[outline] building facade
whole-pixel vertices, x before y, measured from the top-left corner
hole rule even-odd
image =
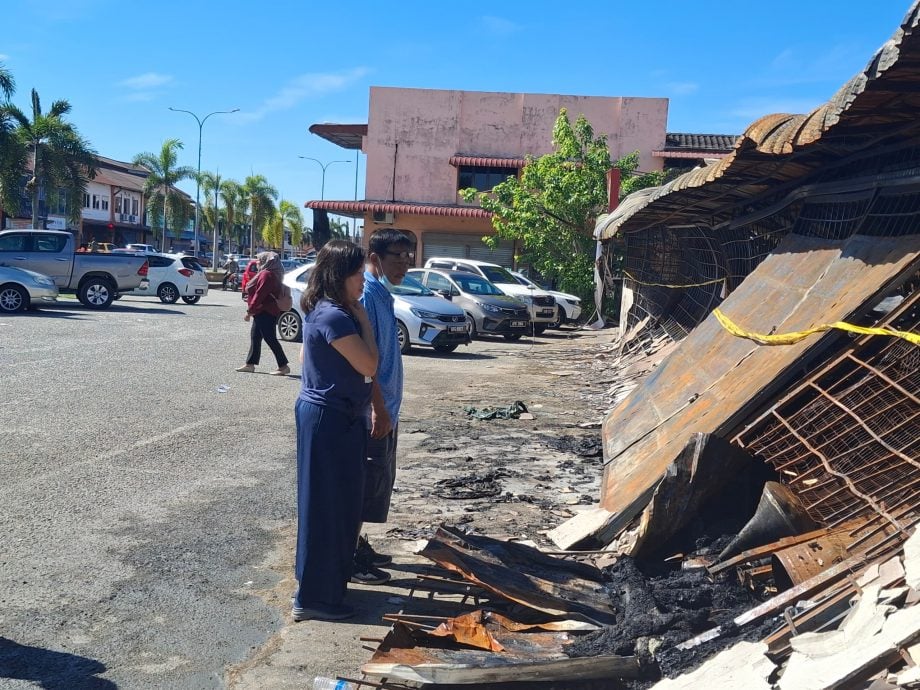
[[[584,114],[597,135],[606,135],[612,159],[639,150],[642,171],[660,170],[664,159],[653,154],[666,148],[667,98],[598,97],[371,87],[367,124],[315,124],[309,131],[347,149],[360,149],[366,156],[365,199],[355,200],[323,200],[306,202],[308,208],[363,219],[366,239],[376,228],[389,226],[409,234],[416,241],[416,261],[419,265],[432,256],[468,257],[512,266],[515,247],[504,241],[493,251],[481,239],[493,233],[490,214],[459,197],[459,190],[471,186],[485,192],[507,177],[518,174],[528,155],[537,156],[552,152],[552,125],[564,107],[572,121]]]

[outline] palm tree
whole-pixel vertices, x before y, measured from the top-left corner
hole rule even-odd
[[[32,156],[32,176],[25,185],[31,198],[32,208],[32,227],[38,227],[40,213],[39,200],[43,189],[48,196],[61,190],[67,197],[68,220],[74,224],[79,224],[87,179],[95,177],[95,152],[74,126],[63,118],[71,111],[71,104],[65,100],[54,101],[46,114],[42,112],[39,95],[34,88],[31,93],[32,112],[31,120],[18,108],[10,104],[4,106],[5,112],[17,122],[16,136],[22,144],[29,147],[29,152]]]
[[[184,147],[180,140],[173,138],[165,141],[158,154],[146,152],[136,155],[132,163],[148,168],[149,174],[145,182],[144,191],[147,202],[148,217],[153,219],[150,223],[153,228],[156,236],[157,220],[162,218],[161,250],[165,248],[165,239],[169,223],[178,228],[187,224],[191,214],[191,204],[174,190],[176,183],[185,179],[194,179],[196,172],[191,166],[177,166],[178,152]]]
[[[263,227],[262,232],[263,239],[269,247],[283,251],[286,231],[291,233],[291,245],[301,246],[304,230],[304,220],[299,208],[293,203],[287,200],[282,200],[277,209]]]
[[[227,236],[236,239],[238,247],[243,246],[243,220],[245,219],[246,203],[241,184],[233,180],[226,180],[221,183],[219,195],[224,207],[224,216],[226,220]]]
[[[16,136],[16,122],[13,117],[8,102],[15,90],[15,81],[11,72],[0,63],[0,90],[6,101],[0,104],[0,231],[5,226],[5,212],[18,213],[19,209],[21,178],[23,172],[27,167],[27,148]]]
[[[278,192],[263,175],[249,175],[243,185],[243,193],[248,203],[250,214],[249,218],[251,233],[251,245],[254,241],[254,232],[256,228],[261,228],[271,216],[275,210],[274,200],[278,198]],[[250,252],[255,248],[250,246]]]
[[[202,171],[198,180],[204,202],[202,211],[203,211],[204,228],[213,232],[218,228],[220,216],[219,200],[218,195],[222,179],[219,173],[213,173],[206,171]]]

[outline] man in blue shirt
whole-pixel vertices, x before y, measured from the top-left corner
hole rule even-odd
[[[374,232],[369,239],[369,249],[364,291],[361,299],[373,328],[379,355],[377,373],[372,384],[372,388],[363,513],[363,522],[385,523],[387,519],[396,470],[396,455],[399,413],[402,400],[403,384],[403,370],[393,298],[388,289],[388,284],[400,285],[413,261],[412,242],[407,236],[395,229],[381,229]],[[366,584],[382,584],[390,579],[390,574],[379,567],[391,563],[392,557],[375,552],[365,537],[360,536],[355,555],[355,566],[351,581]]]

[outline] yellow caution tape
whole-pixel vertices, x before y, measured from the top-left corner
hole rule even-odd
[[[716,308],[713,313],[725,329],[736,336],[743,337],[764,345],[786,345],[796,343],[815,333],[825,332],[831,329],[837,329],[865,335],[877,335],[897,337],[905,339],[915,345],[920,345],[920,334],[902,331],[884,327],[863,327],[841,322],[821,325],[807,330],[782,334],[761,334],[747,331],[741,328],[729,319],[720,309]]]
[[[632,276],[629,272],[623,271],[623,275],[639,285],[647,286],[671,288],[684,288],[704,286],[724,282],[725,278],[720,278],[698,283],[688,284],[669,284],[655,283],[642,281]]]

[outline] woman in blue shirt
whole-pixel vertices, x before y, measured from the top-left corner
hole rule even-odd
[[[298,531],[295,573],[299,584],[291,612],[295,621],[310,619],[338,620],[352,616],[354,612],[343,600],[352,569],[354,548],[360,530],[366,451],[366,423],[372,378],[376,371],[379,356],[368,316],[359,300],[363,292],[365,254],[361,248],[350,242],[338,240],[327,243],[320,251],[301,302],[303,318],[302,386],[295,408],[297,432]]]

